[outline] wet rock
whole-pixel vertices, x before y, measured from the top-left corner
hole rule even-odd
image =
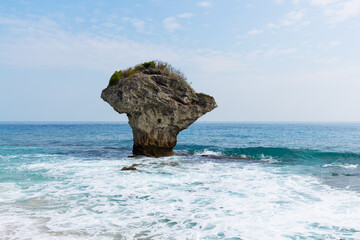
[[[134,171],[138,169],[133,166],[129,166],[131,167],[124,167],[120,170],[123,171]]]

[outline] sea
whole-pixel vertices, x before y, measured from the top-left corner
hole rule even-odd
[[[132,131],[127,123],[39,122],[1,122],[0,127],[0,239],[67,239],[232,239],[323,239],[360,239],[360,123],[215,123],[203,122],[195,123],[179,134],[174,156],[159,158],[144,157],[130,158],[132,154]],[[137,171],[122,171],[122,167],[128,167],[135,164]]]

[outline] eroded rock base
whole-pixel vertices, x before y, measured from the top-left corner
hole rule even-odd
[[[133,152],[134,156],[138,156],[142,155],[150,157],[159,157],[172,156],[174,155],[173,148],[161,147],[148,146],[134,145],[133,148]]]

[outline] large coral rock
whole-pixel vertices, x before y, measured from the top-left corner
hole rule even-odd
[[[170,156],[174,154],[173,149],[177,142],[177,136],[180,131],[185,129],[203,115],[217,107],[217,105],[213,97],[202,93],[197,93],[183,80],[162,75],[160,71],[146,69],[131,76],[120,80],[117,84],[110,86],[103,90],[101,95],[102,99],[109,103],[118,113],[126,113],[133,131],[133,155],[143,155],[155,157]]]

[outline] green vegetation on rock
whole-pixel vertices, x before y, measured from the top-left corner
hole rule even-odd
[[[131,76],[137,73],[141,72],[145,72],[145,70],[148,70],[159,71],[159,74],[185,82],[187,84],[185,75],[179,70],[174,68],[168,63],[160,61],[148,61],[150,62],[145,62],[141,64],[139,64],[133,67],[130,67],[124,70],[116,71],[114,73],[111,77],[109,82],[109,86],[113,86],[119,83],[120,80]]]
[[[156,68],[156,62],[155,61],[151,61],[149,62],[144,62],[142,65],[143,67],[147,69],[150,68]]]
[[[118,82],[119,84],[119,82],[122,77],[122,71],[115,71],[113,75],[111,77],[109,81],[109,86],[113,86],[117,84]]]

